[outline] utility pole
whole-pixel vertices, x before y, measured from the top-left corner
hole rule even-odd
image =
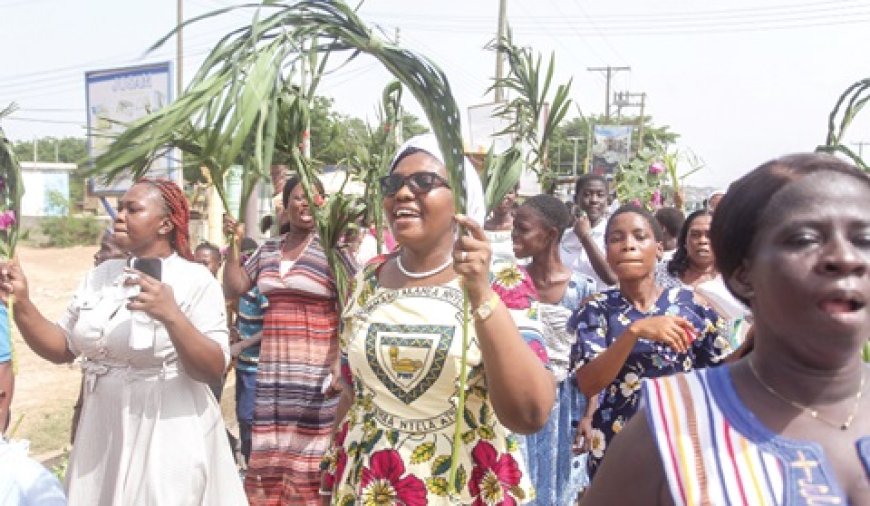
[[[610,120],[610,99],[611,81],[614,73],[622,71],[630,71],[631,67],[627,66],[621,67],[608,66],[604,67],[587,67],[587,71],[594,72],[604,72],[606,80],[605,99],[605,119]]]
[[[577,136],[570,136],[566,139],[573,141],[574,145],[573,160],[573,174],[576,178],[577,174],[578,152],[578,142],[581,138]]]
[[[396,119],[394,129],[395,140],[397,149],[403,144],[403,111],[401,103],[397,103],[396,112]],[[395,45],[398,46],[400,42],[400,28],[396,26],[395,33]]]
[[[507,24],[506,7],[507,0],[499,0],[498,28],[497,29],[497,43],[500,44],[506,35],[507,29]],[[502,50],[496,51],[496,62],[495,77],[497,82],[504,77],[504,55]],[[504,92],[502,86],[498,85],[494,89],[496,103],[504,101]]]
[[[183,21],[183,0],[177,0],[177,31],[176,40],[177,44],[176,65],[176,100],[181,97],[183,89],[183,31],[182,27]],[[177,154],[178,166],[176,176],[176,181],[181,189],[184,187],[183,158],[183,154],[181,150],[176,148],[175,153]]]
[[[311,142],[310,138],[311,134],[310,128],[311,130],[310,114],[308,114],[303,137],[303,154],[305,158],[310,159],[311,157]],[[307,93],[308,89],[308,58],[304,56],[301,60],[301,69],[300,76],[302,93]],[[304,40],[301,47],[301,51],[303,55],[307,55],[307,51]],[[298,166],[296,169],[299,170]]]
[[[870,142],[865,141],[861,141],[859,142],[854,142],[850,144],[857,146],[858,146],[858,154],[859,158],[863,159],[863,147],[866,146],[870,146]]]
[[[643,144],[644,122],[644,113],[645,109],[646,93],[633,93],[625,91],[627,92],[618,92],[614,93],[614,103],[620,115],[623,107],[639,107],[640,110],[638,122],[638,151],[642,148]]]

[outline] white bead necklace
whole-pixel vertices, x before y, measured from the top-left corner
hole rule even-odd
[[[422,279],[439,273],[448,267],[454,262],[451,256],[442,264],[431,270],[422,272],[415,272],[407,270],[402,263],[401,255],[396,255],[396,264],[401,273],[407,277],[414,279]]]

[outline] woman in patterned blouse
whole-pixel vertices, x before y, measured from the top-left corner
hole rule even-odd
[[[661,232],[656,221],[647,211],[633,205],[625,205],[610,217],[605,234],[607,262],[618,278],[620,287],[598,293],[572,315],[569,326],[576,329],[578,340],[572,351],[572,358],[577,367],[576,376],[580,388],[587,397],[598,396],[599,406],[590,420],[592,426],[588,467],[591,479],[597,469],[612,438],[637,411],[639,405],[641,379],[668,375],[717,364],[731,350],[726,338],[719,336],[723,321],[706,303],[698,299],[690,288],[682,287],[664,289],[655,282],[655,265],[661,253]]]

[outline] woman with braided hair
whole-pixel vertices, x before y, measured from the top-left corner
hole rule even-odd
[[[15,295],[15,321],[26,343],[39,355],[54,363],[68,363],[80,356],[85,377],[84,399],[75,445],[70,456],[66,485],[70,505],[95,505],[126,504],[149,505],[245,504],[245,497],[227,443],[219,406],[207,385],[220,380],[229,358],[226,318],[221,287],[204,266],[192,262],[188,230],[189,206],[182,192],[173,182],[140,178],[121,198],[112,233],[117,245],[131,254],[131,259],[110,259],[88,272],[64,315],[55,323],[47,320],[29,298],[27,281],[17,261],[0,265],[0,296]],[[150,264],[149,274],[131,268]]]

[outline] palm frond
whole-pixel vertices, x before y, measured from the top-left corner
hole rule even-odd
[[[868,166],[859,155],[843,144],[846,132],[853,121],[870,99],[870,78],[857,81],[849,86],[840,96],[836,102],[834,107],[829,115],[827,136],[824,144],[817,147],[818,152],[839,153],[850,159],[854,163],[863,170],[870,171]]]

